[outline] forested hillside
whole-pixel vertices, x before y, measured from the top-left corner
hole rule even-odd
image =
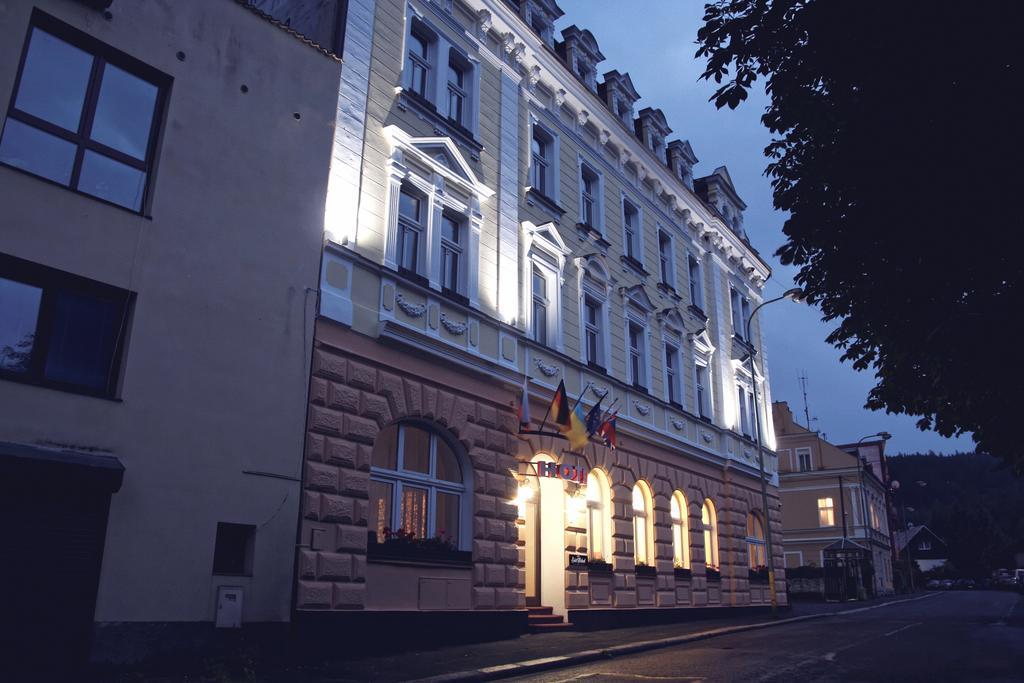
[[[965,453],[946,456],[923,454],[891,456],[889,462],[891,478],[900,482],[900,487],[893,499],[899,516],[901,502],[906,506],[908,523],[925,524],[946,541],[949,547],[950,561],[959,575],[978,577],[987,576],[993,568],[1013,567],[1014,553],[1024,552],[1024,478],[1016,478],[992,456]]]

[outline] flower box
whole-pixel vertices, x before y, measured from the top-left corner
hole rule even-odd
[[[440,537],[421,539],[400,531],[392,532],[387,528],[384,542],[379,542],[376,532],[368,531],[367,558],[369,562],[391,562],[421,564],[435,564],[472,566],[472,551],[462,551],[449,541]]]
[[[692,571],[690,568],[678,567],[674,567],[674,575],[677,580],[690,580],[692,577]]]
[[[721,573],[719,569],[711,567],[706,567],[706,579],[709,581],[719,582],[721,579]]]
[[[750,583],[768,583],[769,579],[769,576],[767,567],[760,567],[748,569],[748,575]]]
[[[635,574],[638,576],[655,578],[657,574],[657,568],[653,566],[639,564],[635,566]]]
[[[612,565],[607,562],[596,560],[587,562],[587,568],[590,573],[604,573],[611,574],[613,571]]]

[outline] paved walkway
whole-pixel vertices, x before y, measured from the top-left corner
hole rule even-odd
[[[313,666],[291,667],[282,671],[257,673],[257,680],[275,683],[345,683],[351,681],[405,681],[461,672],[477,671],[522,661],[564,656],[584,651],[598,650],[631,644],[687,636],[723,628],[772,622],[768,616],[751,616],[701,620],[661,625],[585,632],[575,631],[525,635],[514,639],[402,653],[384,657],[375,657],[325,663]],[[800,602],[781,615],[785,619],[844,611],[906,598],[908,596],[891,596],[870,601],[839,604]]]

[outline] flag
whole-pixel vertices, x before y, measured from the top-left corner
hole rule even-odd
[[[589,443],[589,434],[586,428],[585,423],[586,418],[583,414],[581,405],[577,404],[576,408],[570,414],[570,429],[565,434],[573,450],[577,450],[583,447]]]
[[[586,430],[589,435],[593,435],[597,433],[602,423],[601,416],[602,416],[601,405],[603,398],[602,398],[591,408],[586,417]]]
[[[553,415],[553,420],[559,431],[564,434],[568,432],[572,427],[570,419],[570,409],[564,385],[564,381],[560,381],[554,395],[548,412]]]
[[[528,377],[524,375],[523,387],[521,401],[518,413],[520,429],[528,428],[531,421],[529,408],[528,385]]]
[[[603,422],[599,429],[599,433],[602,438],[605,445],[613,449],[617,448],[616,419],[614,413],[613,415]]]

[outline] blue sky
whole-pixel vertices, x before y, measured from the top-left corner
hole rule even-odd
[[[769,180],[762,174],[767,163],[762,151],[771,138],[759,119],[768,101],[762,91],[754,94],[736,110],[718,110],[708,101],[715,84],[698,81],[704,62],[694,59],[696,32],[702,24],[703,1],[687,0],[557,0],[566,14],[556,26],[560,30],[572,24],[591,30],[607,60],[598,65],[598,74],[614,69],[629,73],[640,96],[637,110],[645,106],[661,107],[674,132],[672,136],[689,140],[699,160],[695,175],[705,175],[721,164],[727,165],[739,192],[748,206],[743,224],[753,244],[769,262],[774,272],[765,292],[766,297],[777,296],[790,287],[797,269],[780,265],[773,252],[785,241],[781,229],[786,215],[773,209]],[[821,322],[819,310],[783,300],[762,310],[773,399],[787,401],[802,423],[803,401],[797,376],[802,372],[808,377],[808,399],[813,426],[834,443],[850,442],[883,430],[894,434],[886,449],[889,453],[932,451],[943,453],[974,450],[970,437],[946,439],[933,432],[922,432],[915,427],[915,418],[868,411],[862,407],[875,380],[872,373],[858,372],[839,362],[840,352],[823,341],[834,325]]]

